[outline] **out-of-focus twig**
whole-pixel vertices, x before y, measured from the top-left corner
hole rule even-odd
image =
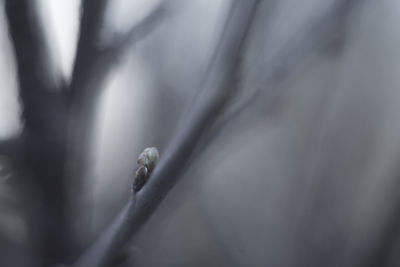
[[[83,91],[88,90],[86,87],[88,81],[92,74],[95,60],[99,53],[99,49],[97,44],[101,31],[103,19],[108,2],[108,0],[83,0],[81,4],[81,16],[80,21],[78,41],[76,50],[75,59],[73,66],[71,81],[68,90],[71,97],[81,98],[79,97],[84,94]]]
[[[210,132],[209,136],[205,139],[210,142],[219,135],[226,125],[241,116],[243,112],[252,110],[251,107],[261,103],[259,101],[266,101],[265,96],[271,96],[271,90],[275,90],[278,87],[308,58],[313,54],[336,40],[343,30],[343,23],[350,12],[352,3],[358,0],[336,0],[331,3],[326,5],[323,10],[313,15],[305,25],[297,25],[300,27],[298,31],[294,31],[293,35],[289,36],[287,40],[283,40],[283,46],[267,60],[256,74],[255,81],[257,85],[253,93],[246,97],[236,106],[226,114],[222,116]]]
[[[286,39],[282,41],[283,44],[277,52],[271,55],[256,74],[254,79],[257,86],[252,94],[248,96],[237,106],[227,114],[222,117],[210,134],[215,137],[224,127],[227,124],[244,112],[261,101],[265,101],[265,97],[270,95],[270,91],[278,87],[300,66],[313,54],[316,53],[333,42],[343,34],[343,25],[351,11],[355,2],[362,2],[359,0],[335,0],[327,4],[324,9],[312,15],[305,25],[298,25],[299,29]]]
[[[149,180],[141,190],[134,195],[115,220],[105,232],[73,266],[78,267],[84,267],[106,266],[120,250],[151,216],[162,200],[179,179],[186,168],[187,159],[190,157],[206,128],[210,127],[216,119],[218,113],[222,111],[230,95],[238,87],[237,77],[240,66],[240,58],[250,26],[253,22],[258,0],[244,1],[238,0],[233,2],[224,30],[201,88],[204,95],[196,102],[195,106],[166,150]]]
[[[111,43],[107,43],[102,50],[103,56],[110,60],[114,59],[115,60],[131,45],[135,43],[143,38],[153,31],[154,28],[159,25],[161,21],[165,18],[168,12],[167,7],[167,2],[162,2],[156,6],[143,20],[138,23],[133,25],[127,32],[113,37]]]
[[[81,94],[92,97],[98,94],[99,88],[113,65],[117,62],[118,56],[122,54],[127,48],[145,37],[154,30],[157,25],[163,20],[166,14],[166,7],[167,3],[163,1],[153,8],[148,15],[144,17],[141,21],[131,26],[130,30],[125,33],[113,36],[110,41],[105,42],[103,37],[104,15],[109,0],[103,0],[96,1],[90,0],[84,0],[82,4],[82,15],[76,57],[74,64],[69,91],[73,102],[75,98],[81,99]],[[93,83],[94,74],[96,79],[95,85],[91,84],[88,87],[88,83]]]

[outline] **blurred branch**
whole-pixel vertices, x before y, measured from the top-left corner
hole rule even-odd
[[[380,225],[375,234],[366,241],[361,254],[352,261],[353,266],[354,262],[359,266],[373,267],[388,266],[395,266],[392,261],[394,256],[398,255],[398,247],[400,243],[400,195],[398,189],[400,185],[400,181],[399,177],[400,171],[400,166],[398,163],[400,159],[400,147],[397,145],[397,152],[387,167],[388,172],[387,176],[392,177],[393,179],[384,197],[386,199],[384,202],[386,206],[382,214],[380,215],[381,219]]]
[[[100,88],[105,78],[102,74],[96,77],[96,67],[102,67],[96,63],[99,53],[98,43],[104,16],[108,2],[108,0],[81,0],[81,16],[80,20],[78,41],[73,66],[71,79],[68,85],[67,96],[68,105],[70,109],[68,121],[66,123],[69,129],[67,159],[66,160],[65,176],[68,177],[68,186],[66,190],[68,197],[69,215],[71,228],[71,238],[73,246],[76,250],[71,253],[76,254],[81,249],[78,244],[84,243],[87,237],[83,236],[79,232],[79,228],[88,223],[89,200],[90,195],[86,188],[89,151],[91,147],[92,131],[94,124],[95,112]]]
[[[81,5],[81,15],[79,33],[78,41],[72,73],[72,76],[69,88],[69,93],[72,97],[75,95],[82,95],[82,91],[86,86],[88,79],[91,75],[95,60],[99,52],[97,43],[98,41],[108,0],[82,0]]]
[[[271,93],[271,91],[278,87],[313,54],[336,41],[343,34],[345,21],[353,8],[354,3],[361,0],[335,0],[325,6],[324,9],[311,15],[310,19],[303,25],[296,25],[300,28],[293,33],[287,40],[283,40],[283,46],[266,61],[255,76],[257,87],[252,93],[243,100],[228,113],[222,116],[210,132],[208,137],[204,139],[209,143],[219,135],[222,130],[226,128],[226,125],[239,117],[244,112],[252,109],[249,107],[255,106],[257,102],[264,101],[266,96],[270,97],[276,95],[276,91]]]
[[[109,42],[104,42],[102,35],[102,28],[104,21],[105,11],[109,0],[101,0],[97,1],[91,0],[84,0],[82,6],[82,14],[80,31],[76,55],[69,91],[72,101],[79,101],[80,98],[90,98],[98,95],[102,84],[114,63],[116,63],[119,55],[126,51],[128,47],[139,41],[153,31],[153,30],[165,16],[165,2],[162,2],[158,5],[141,21],[133,25],[127,33],[116,36]]]
[[[121,249],[149,218],[169,191],[181,177],[186,167],[187,160],[193,152],[205,130],[213,124],[218,114],[223,110],[230,95],[234,92],[238,85],[236,78],[240,69],[240,59],[248,32],[253,20],[258,0],[246,1],[237,0],[233,2],[221,39],[217,47],[212,61],[209,66],[202,88],[203,96],[195,103],[195,107],[170,144],[148,182],[141,190],[134,195],[120,213],[116,219],[105,232],[74,265],[75,267],[82,266],[88,267],[107,266]]]
[[[9,149],[11,154],[17,152],[23,166],[29,171],[30,179],[40,193],[34,196],[24,196],[31,206],[38,206],[32,218],[32,223],[37,225],[36,232],[42,232],[43,236],[35,235],[33,241],[39,248],[36,253],[47,260],[58,259],[64,261],[68,245],[67,220],[65,215],[66,207],[66,199],[64,193],[64,167],[68,110],[65,104],[65,96],[62,91],[63,87],[61,74],[54,65],[51,58],[38,11],[38,1],[26,0],[6,0],[5,7],[9,31],[14,50],[17,69],[19,88],[19,97],[22,103],[22,117],[24,126],[20,141],[17,139],[3,145],[4,150]],[[10,151],[16,149],[20,151]]]
[[[31,122],[36,120],[37,115],[37,111],[41,110],[40,107],[47,99],[39,98],[42,92],[48,90],[53,90],[60,85],[56,83],[61,81],[61,75],[58,77],[55,76],[55,72],[52,65],[48,47],[40,21],[37,14],[36,5],[36,1],[26,0],[5,0],[5,6],[9,30],[13,44],[17,67],[19,83],[20,96],[23,106],[23,116],[28,127],[29,127]]]
[[[142,39],[152,32],[156,26],[160,25],[161,20],[163,20],[167,13],[166,6],[166,2],[162,2],[156,6],[143,20],[138,23],[133,25],[130,30],[123,34],[119,34],[118,36],[114,37],[111,43],[105,46],[103,50],[103,56],[110,60],[114,59],[115,61],[118,57],[117,56],[124,52],[129,46]]]

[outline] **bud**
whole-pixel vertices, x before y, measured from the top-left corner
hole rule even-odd
[[[151,173],[152,173],[159,159],[159,153],[156,147],[150,147],[145,149],[144,150],[139,156],[137,162],[139,165],[140,166],[145,166],[150,174]]]
[[[133,188],[135,192],[139,191],[141,189],[148,179],[149,175],[147,168],[145,166],[141,166],[136,170],[136,174],[133,183]]]

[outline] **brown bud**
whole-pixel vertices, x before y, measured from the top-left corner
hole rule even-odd
[[[133,188],[135,192],[139,191],[144,185],[148,179],[149,175],[147,168],[145,166],[141,166],[136,170],[136,174],[133,183]]]

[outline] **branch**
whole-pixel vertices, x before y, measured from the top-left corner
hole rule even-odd
[[[361,252],[357,258],[351,262],[352,265],[373,267],[380,266],[390,266],[395,255],[398,255],[398,251],[400,231],[400,195],[398,191],[400,184],[399,174],[400,174],[399,162],[400,156],[400,150],[398,146],[395,156],[390,161],[386,168],[387,172],[385,176],[390,177],[393,179],[385,192],[384,202],[387,206],[380,216],[380,222],[379,227],[376,228],[376,233],[369,235]]]
[[[156,6],[143,20],[138,23],[133,25],[130,30],[123,34],[114,37],[110,44],[106,44],[103,50],[102,56],[106,57],[109,60],[116,60],[128,47],[144,38],[145,37],[154,30],[157,25],[166,17],[167,13],[166,2],[162,2]]]
[[[353,5],[361,0],[334,0],[333,2],[325,6],[324,9],[314,15],[303,25],[297,25],[299,28],[295,30],[293,35],[282,41],[283,45],[265,61],[259,72],[256,74],[254,79],[258,85],[254,92],[242,101],[229,112],[221,117],[205,139],[208,145],[226,128],[226,125],[235,120],[252,106],[256,106],[257,102],[265,101],[267,95],[270,97],[269,101],[273,101],[274,96],[277,94],[276,88],[280,86],[289,76],[313,54],[331,44],[338,38],[338,32],[342,33],[346,19],[354,7]],[[202,145],[200,149],[207,147]]]
[[[128,46],[138,41],[151,31],[159,20],[157,19],[162,13],[164,5],[160,4],[146,17],[139,23],[133,26],[131,30],[125,35],[119,38],[114,42],[105,47],[99,46],[100,34],[104,15],[108,0],[84,0],[82,7],[82,14],[79,39],[73,71],[68,93],[69,104],[71,109],[70,119],[71,137],[71,146],[70,157],[72,160],[70,169],[77,169],[69,176],[79,181],[86,165],[85,157],[90,148],[91,133],[93,128],[96,108],[102,85],[110,72],[111,68],[120,54],[125,51]]]
[[[299,28],[293,31],[295,33],[287,37],[286,40],[282,40],[283,45],[265,61],[259,71],[254,75],[257,86],[249,95],[230,110],[220,116],[214,125],[202,140],[195,153],[198,156],[203,157],[206,148],[227,129],[228,124],[241,118],[240,128],[249,122],[248,117],[254,118],[253,114],[245,114],[250,112],[252,107],[256,107],[260,102],[264,101],[264,106],[270,105],[277,97],[279,86],[284,82],[313,54],[324,48],[334,42],[338,37],[337,33],[343,31],[344,26],[343,24],[353,8],[354,3],[360,0],[335,0],[327,5],[319,12],[312,14],[310,19],[304,24],[295,25]]]
[[[120,55],[126,51],[128,47],[136,43],[151,33],[165,16],[166,6],[165,2],[161,3],[152,10],[143,20],[138,23],[133,25],[127,33],[114,37],[110,43],[104,44],[101,36],[101,32],[105,10],[107,6],[108,0],[102,0],[98,1],[90,0],[84,0],[82,8],[82,15],[80,32],[78,44],[69,91],[72,101],[79,101],[79,98],[90,98],[99,94],[99,88],[107,76],[112,67],[117,61]]]
[[[106,6],[107,6],[108,0],[83,0],[81,4],[81,17],[78,41],[70,85],[69,92],[72,97],[85,87],[89,76],[92,70],[94,61],[98,53],[97,41],[99,37]]]
[[[56,91],[60,84],[58,84],[61,80],[61,74],[56,75],[51,60],[48,47],[41,24],[36,11],[36,2],[31,0],[5,0],[5,7],[8,23],[9,30],[14,49],[19,81],[20,97],[23,105],[23,116],[28,127],[29,127],[32,120],[36,120],[41,114],[35,114],[41,110],[41,105],[48,99],[44,99],[40,96],[46,91]]]
[[[35,186],[32,192],[41,192],[36,196],[24,196],[25,201],[33,201],[30,205],[37,206],[34,213],[30,219],[32,223],[42,235],[34,235],[32,241],[39,244],[37,253],[49,260],[54,259],[65,260],[69,245],[67,220],[65,215],[66,207],[66,199],[64,195],[64,163],[65,155],[68,109],[65,104],[66,98],[62,91],[62,80],[61,73],[54,67],[38,13],[37,1],[29,0],[6,0],[5,9],[8,22],[9,31],[14,50],[19,82],[19,96],[22,103],[24,127],[20,139],[3,145],[4,150],[18,150],[9,153],[17,153],[15,158],[29,171],[32,182]]]
[[[151,216],[162,200],[179,179],[187,166],[186,162],[193,152],[205,130],[213,124],[217,114],[223,110],[228,98],[237,87],[236,77],[240,68],[240,59],[248,32],[253,20],[258,0],[244,1],[238,0],[233,2],[225,28],[219,44],[215,52],[214,58],[210,65],[202,87],[203,97],[196,102],[194,108],[178,133],[172,141],[158,164],[149,180],[140,191],[133,195],[116,219],[106,231],[73,266],[77,267],[82,266],[88,267],[107,266],[120,250]]]

